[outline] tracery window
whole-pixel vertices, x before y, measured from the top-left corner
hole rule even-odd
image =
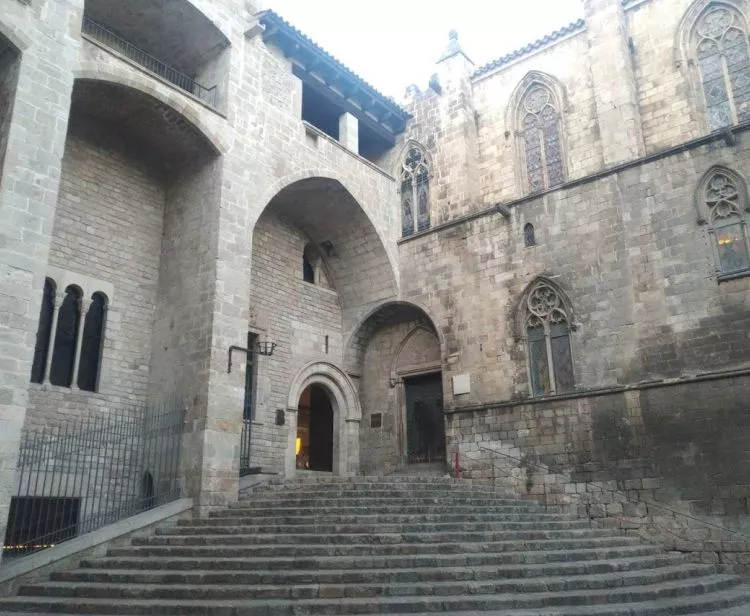
[[[714,130],[746,120],[750,119],[750,49],[748,44],[747,29],[743,18],[737,11],[725,5],[712,6],[701,16],[694,29],[695,49],[700,79],[707,109],[707,119],[710,130]]]
[[[747,207],[745,191],[740,179],[725,169],[715,169],[703,183],[702,198],[709,217],[704,221],[709,225],[709,234],[713,241],[716,270],[719,275],[735,275],[742,272],[750,272],[750,251],[748,247],[748,237],[744,211]]]
[[[558,101],[552,90],[544,84],[534,83],[524,95],[519,106],[519,128],[526,166],[526,174],[529,191],[536,192],[557,186],[565,182],[565,174],[561,138],[561,118]]]
[[[35,383],[43,383],[47,365],[52,327],[54,318],[55,302],[55,284],[50,278],[46,278],[45,281],[42,302],[36,339],[31,378],[31,381]]]
[[[536,396],[567,392],[574,389],[574,380],[570,339],[570,317],[569,312],[559,292],[545,281],[538,281],[527,293],[524,307],[524,325],[528,349],[529,372],[532,394]]]
[[[429,193],[429,171],[424,152],[418,146],[413,146],[409,149],[402,165],[401,182],[402,237],[407,237],[415,233],[427,230],[430,226]]]

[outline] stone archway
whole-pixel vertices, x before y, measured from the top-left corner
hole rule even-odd
[[[289,426],[287,452],[285,463],[285,472],[288,477],[294,475],[296,468],[297,417],[300,399],[304,391],[312,384],[324,389],[329,398],[333,413],[333,473],[337,475],[356,475],[359,470],[359,427],[361,419],[361,409],[357,393],[352,383],[343,371],[331,363],[323,362],[313,362],[308,364],[295,376],[290,386],[287,400],[288,422]]]

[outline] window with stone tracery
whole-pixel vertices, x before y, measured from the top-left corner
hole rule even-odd
[[[564,393],[574,389],[574,380],[570,339],[571,324],[569,311],[559,292],[547,282],[541,281],[534,284],[527,294],[524,306],[524,323],[527,345],[530,383],[532,394],[536,396]]]
[[[565,173],[561,140],[561,119],[559,103],[552,90],[544,84],[534,83],[528,90],[520,102],[518,123],[525,164],[528,187],[531,192],[536,192],[560,185],[565,181]]]
[[[711,172],[703,183],[701,196],[704,208],[701,222],[708,224],[708,234],[712,238],[717,276],[734,276],[746,272],[750,275],[750,254],[745,216],[747,206],[745,189],[741,179],[728,170],[719,168]]]
[[[750,47],[748,43],[747,28],[741,13],[724,4],[711,6],[698,20],[694,29],[694,51],[707,111],[707,123],[711,131],[750,119]]]
[[[417,232],[425,231],[430,228],[429,185],[429,170],[424,152],[415,145],[409,148],[402,164],[401,181],[402,236],[407,237]]]

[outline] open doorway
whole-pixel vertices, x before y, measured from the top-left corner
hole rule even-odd
[[[433,374],[405,379],[406,416],[407,438],[407,463],[418,463],[444,461],[446,457],[446,449],[445,426],[443,412],[442,381],[441,373]]]
[[[306,470],[333,472],[333,410],[330,398],[323,387],[314,384],[307,387],[301,394],[298,409],[297,435],[296,442],[296,468]]]

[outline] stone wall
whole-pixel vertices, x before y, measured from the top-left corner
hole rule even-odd
[[[120,410],[142,405],[147,399],[153,318],[157,297],[165,192],[163,178],[151,167],[121,147],[122,140],[117,134],[101,126],[72,123],[66,143],[60,190],[48,263],[50,267],[87,276],[113,286],[114,291],[108,299],[98,392],[87,392],[50,385],[31,384],[27,426],[58,424],[68,417],[95,411]],[[66,289],[58,288],[58,296],[62,297]]]
[[[13,106],[20,67],[20,57],[12,46],[2,47],[9,44],[0,38],[0,73],[0,172],[3,167]]]

